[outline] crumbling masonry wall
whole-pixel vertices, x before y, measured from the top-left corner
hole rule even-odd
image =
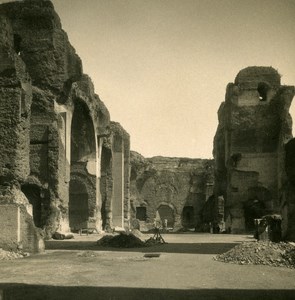
[[[153,228],[155,219],[160,218],[162,222],[167,219],[168,223],[168,227],[176,231],[180,229],[196,229],[198,232],[203,230],[202,210],[206,201],[213,194],[213,161],[204,159],[173,158],[161,157],[146,158],[131,150],[131,194],[130,199],[131,207],[130,211],[133,227],[139,227],[143,230],[149,230]]]
[[[57,230],[66,231],[91,224],[97,229],[101,229],[102,223],[101,209],[102,203],[100,191],[101,178],[101,167],[103,140],[111,134],[110,114],[104,104],[94,92],[94,87],[89,77],[83,73],[81,60],[69,42],[66,33],[62,30],[60,20],[51,2],[34,0],[8,3],[0,5],[0,128],[0,205],[12,204],[12,211],[17,204],[21,214],[25,211],[32,217],[31,233],[36,231],[37,240],[43,237],[49,237]],[[125,169],[125,178],[121,186],[125,191],[122,205],[125,209],[126,221],[128,217],[128,173]],[[123,159],[126,166],[128,165],[129,140],[125,142]],[[85,218],[77,220],[80,205],[85,211]],[[80,193],[73,187],[77,183],[86,193]],[[36,249],[37,241],[34,245],[27,243],[24,248]],[[5,242],[1,243],[0,233],[0,247],[5,247]],[[18,226],[19,230],[24,231],[23,226]],[[109,187],[115,189],[116,183]],[[17,239],[15,245],[22,242]],[[83,197],[86,203],[81,202]]]
[[[295,140],[294,138],[288,142],[285,147],[285,163],[286,173],[287,177],[282,188],[283,191],[281,204],[283,219],[284,220],[283,225],[283,235],[289,239],[295,241]]]
[[[253,220],[267,214],[281,213],[284,191],[286,183],[285,160],[285,145],[292,137],[292,121],[288,111],[295,91],[293,86],[281,86],[280,81],[280,76],[276,70],[270,67],[249,67],[240,71],[236,77],[235,82],[228,84],[224,103],[222,103],[218,112],[219,124],[214,140],[215,176],[215,196],[224,196],[226,209],[226,226],[234,233],[253,230],[254,225]]]

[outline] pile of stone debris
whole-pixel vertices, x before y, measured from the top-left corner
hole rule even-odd
[[[267,265],[271,266],[282,267],[295,268],[295,247],[293,243],[275,243],[268,241],[256,241],[254,242],[245,242],[240,244],[236,246],[232,249],[227,252],[214,257],[215,260],[230,263],[240,264],[244,265],[248,264],[261,265]]]
[[[12,260],[29,256],[29,254],[25,252],[20,251],[16,252],[10,251],[6,251],[1,248],[0,249],[0,260]]]
[[[127,248],[131,248],[146,247],[158,244],[161,244],[161,241],[152,238],[151,236],[142,234],[139,230],[132,230],[132,232],[122,232],[118,234],[114,234],[110,235],[110,234],[104,236],[99,240],[97,241],[97,245],[106,247]]]

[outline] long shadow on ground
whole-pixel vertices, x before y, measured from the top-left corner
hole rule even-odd
[[[271,300],[283,300],[294,299],[295,290],[265,290],[247,289],[241,290],[219,289],[189,289],[185,290],[175,289],[136,288],[108,287],[75,286],[71,287],[43,285],[29,285],[13,283],[11,284],[0,284],[0,300],[76,300],[80,299],[89,300],[99,299],[108,300],[135,300],[133,299],[148,300],[152,299],[155,300],[167,299],[172,300],[179,300],[183,299],[188,300],[202,299],[217,300],[233,299],[246,300],[262,299]]]
[[[199,254],[218,254],[223,253],[229,250],[234,247],[238,243],[175,243],[161,244],[153,246],[148,247],[126,248],[109,247],[99,246],[95,242],[83,241],[74,241],[69,240],[65,241],[46,241],[46,250],[81,250],[104,251],[114,251],[137,252],[142,252],[147,253],[151,252],[170,253],[176,253]]]

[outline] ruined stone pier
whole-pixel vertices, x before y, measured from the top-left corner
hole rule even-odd
[[[216,196],[221,195],[225,197],[225,212],[226,226],[234,233],[249,231],[254,229],[253,219],[269,214],[283,214],[283,233],[284,237],[294,238],[294,218],[295,214],[294,207],[294,150],[292,136],[292,122],[289,110],[295,91],[293,86],[287,86],[281,85],[279,73],[271,67],[249,67],[240,71],[236,77],[234,83],[229,83],[226,91],[225,102],[222,103],[218,112],[219,125],[214,140],[215,176],[215,186],[214,191]]]
[[[56,231],[73,231],[90,227],[100,230],[106,227],[124,227],[129,225],[129,136],[119,124],[110,122],[110,115],[105,105],[95,93],[91,79],[83,73],[81,60],[69,42],[66,34],[62,29],[60,20],[50,1],[21,1],[4,4],[0,6],[0,127],[0,226],[7,229],[0,231],[0,247],[11,249],[21,247],[25,250],[34,251],[42,250],[42,238],[48,238]]]

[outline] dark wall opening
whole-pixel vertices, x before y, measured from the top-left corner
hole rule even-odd
[[[87,161],[89,157],[95,158],[96,152],[96,142],[94,130],[93,122],[90,115],[88,107],[81,101],[75,101],[75,109],[73,115],[71,129],[71,162],[83,161]]]
[[[192,206],[184,206],[182,213],[182,226],[186,228],[191,228],[195,227],[194,209],[194,207]]]
[[[259,94],[259,100],[262,101],[267,101],[267,95],[269,88],[269,87],[266,83],[260,82],[258,85],[257,90]]]
[[[42,205],[41,190],[39,186],[30,184],[24,184],[21,189],[29,201],[29,202],[32,206],[33,210],[33,220],[36,227],[42,228],[44,224],[43,225],[42,218]]]
[[[263,187],[253,187],[248,189],[248,200],[244,205],[245,228],[248,231],[252,231],[255,229],[254,220],[272,212],[271,210],[272,208],[271,201],[272,203],[272,197],[271,193],[267,188]]]
[[[170,206],[166,205],[162,205],[158,208],[158,212],[160,216],[162,222],[164,225],[164,221],[167,220],[167,227],[169,228],[173,228],[174,226],[174,212],[172,208]]]
[[[146,207],[142,206],[140,207],[136,207],[136,219],[140,220],[141,221],[146,221],[147,218]]]
[[[262,217],[264,214],[265,207],[263,202],[257,199],[251,199],[253,200],[248,200],[245,204],[244,209],[245,225],[245,229],[248,231],[253,231],[255,228],[254,219],[258,219]]]
[[[19,55],[21,51],[21,43],[22,39],[21,39],[20,35],[16,34],[15,33],[13,37],[14,39],[14,48],[15,52]]]
[[[84,227],[86,226],[84,225],[88,220],[89,216],[88,195],[87,190],[85,184],[77,180],[71,180],[70,183],[69,207],[69,223],[71,230],[77,230]]]

